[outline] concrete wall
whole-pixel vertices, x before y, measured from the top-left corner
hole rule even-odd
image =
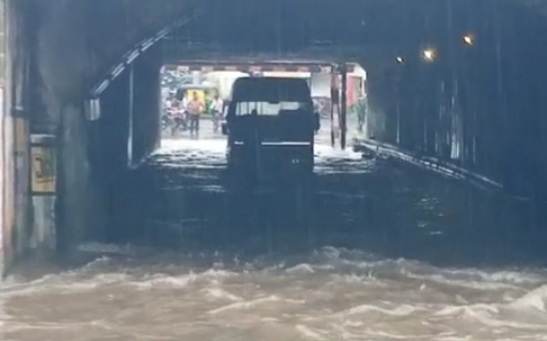
[[[123,210],[126,202],[132,198],[121,197],[129,192],[124,190],[131,186],[127,174],[128,170],[142,161],[159,145],[160,139],[159,121],[160,115],[160,78],[161,56],[158,49],[152,49],[136,61],[132,71],[128,68],[109,86],[100,98],[101,116],[99,120],[87,122],[87,151],[89,166],[89,178],[94,192],[90,194],[94,199],[89,201],[90,209],[96,212],[93,226],[86,226],[84,235],[67,237],[66,245],[74,244],[76,240],[84,241],[95,240],[116,240],[124,232],[127,222],[115,220]],[[98,222],[97,217],[102,218]]]
[[[127,92],[128,84],[112,85],[112,93],[116,94],[102,106],[107,118],[100,122],[87,122],[84,113],[84,101],[92,86],[130,47],[154,33],[180,16],[183,2],[173,1],[165,6],[152,5],[147,1],[111,1],[103,6],[87,0],[20,0],[7,2],[8,20],[4,20],[4,0],[0,14],[0,99],[3,109],[0,115],[0,160],[1,178],[0,187],[2,195],[0,220],[1,226],[2,264],[9,264],[14,259],[33,250],[52,254],[56,250],[69,253],[79,242],[104,238],[106,229],[109,208],[105,199],[115,176],[119,176],[121,169],[127,169],[127,109],[120,99],[120,92]],[[139,62],[135,69],[135,79],[145,85],[135,87],[138,97],[135,103],[135,157],[142,160],[157,144],[158,110],[154,109],[159,95],[158,78],[159,64],[157,56]],[[35,170],[31,169],[30,134],[52,135],[56,154],[57,179],[53,195],[57,197],[54,215],[45,205],[39,210],[31,202],[31,176]],[[101,17],[101,25],[97,25],[96,17]]]
[[[135,63],[133,69],[129,68],[100,96],[101,116],[97,121],[87,121],[85,117],[83,107],[72,105],[64,107],[62,115],[60,150],[60,167],[58,197],[59,202],[58,239],[59,251],[69,253],[79,244],[89,241],[111,241],[120,230],[123,222],[115,221],[128,198],[121,197],[127,185],[127,174],[130,168],[145,159],[159,144],[160,83],[159,74],[161,60],[156,50],[152,50]]]
[[[0,158],[0,189],[1,193],[0,206],[1,246],[0,253],[1,262],[0,271],[4,272],[11,261],[28,249],[31,232],[30,195],[29,190],[30,186],[29,177],[30,172],[29,125],[29,103],[28,99],[29,71],[30,62],[28,46],[29,29],[28,22],[20,13],[24,12],[28,7],[28,1],[0,1],[0,151],[2,151]]]
[[[160,125],[161,109],[161,82],[160,71],[162,64],[162,59],[161,50],[158,46],[145,54],[136,62],[134,70],[133,105],[133,130],[132,134],[133,138],[133,156],[132,161],[133,165],[138,165],[153,151],[159,146],[161,135]]]
[[[79,243],[89,240],[102,240],[106,238],[114,204],[111,200],[116,194],[115,186],[128,166],[128,95],[129,85],[126,71],[110,88],[101,100],[103,118],[96,122],[87,121],[84,112],[84,102],[94,84],[100,81],[111,67],[122,59],[122,55],[140,41],[154,34],[180,16],[185,3],[181,1],[168,1],[161,4],[135,0],[128,1],[118,0],[109,1],[98,6],[94,0],[28,0],[31,5],[26,11],[32,14],[32,29],[35,36],[31,43],[33,60],[32,69],[32,119],[33,132],[57,135],[57,174],[56,232],[49,237],[55,239],[56,250],[64,254],[70,253]],[[136,87],[137,91],[151,93],[138,99],[138,110],[136,124],[136,157],[143,158],[157,144],[154,120],[145,115],[144,111],[153,107],[155,83],[157,79],[149,72],[156,67],[157,62],[150,67],[146,61],[135,67],[135,78],[149,83],[143,88]],[[147,126],[150,130],[141,137],[143,126]],[[157,111],[151,111],[151,115],[157,115]]]
[[[8,107],[4,99],[5,95],[7,65],[6,60],[7,47],[6,38],[7,34],[6,29],[6,2],[3,0],[0,3],[0,101],[1,99],[0,108],[0,272],[5,273],[5,265],[11,261],[10,236],[14,218],[13,191],[12,187],[13,181],[13,161],[9,156],[13,151],[13,138],[10,134],[11,128],[11,121],[10,116],[7,111]]]
[[[409,49],[402,51],[407,61],[402,65],[394,63],[382,74],[372,75],[369,82],[374,111],[369,123],[369,130],[376,138],[417,154],[436,157],[482,174],[502,183],[506,189],[523,196],[547,198],[546,174],[547,170],[547,154],[544,149],[547,130],[544,112],[547,108],[547,102],[541,93],[547,86],[544,64],[547,50],[539,40],[547,30],[545,18],[505,1],[483,1],[474,5],[473,12],[464,6],[455,5],[428,25],[438,28],[435,32],[423,28],[428,34],[428,42],[438,49],[439,57],[434,63],[423,63],[416,52],[417,42],[409,41]],[[461,36],[471,28],[477,38],[473,46],[464,45]],[[412,23],[415,31],[421,31],[420,25]]]

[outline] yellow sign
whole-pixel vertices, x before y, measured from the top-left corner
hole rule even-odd
[[[32,191],[36,193],[55,193],[56,179],[55,169],[56,167],[54,151],[52,148],[40,146],[32,146],[31,151],[32,175],[31,177]]]

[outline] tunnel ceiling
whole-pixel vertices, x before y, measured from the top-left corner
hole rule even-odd
[[[525,8],[532,14],[547,13],[545,2],[537,0],[486,0],[482,1],[460,0],[347,0],[343,1],[325,0],[223,0],[112,0],[98,3],[94,0],[22,0],[35,8],[28,21],[36,36],[38,66],[46,92],[56,93],[62,97],[73,97],[100,84],[124,58],[128,52],[143,44],[177,20],[186,19],[191,21],[172,33],[167,44],[183,46],[189,42],[215,46],[219,50],[243,53],[256,52],[285,52],[320,44],[333,47],[346,45],[363,47],[375,45],[394,46],[398,49],[413,48],[417,45],[447,41],[447,4],[451,5],[454,35],[468,29],[493,24],[496,7],[503,7],[507,17],[516,9]]]
[[[316,42],[329,42],[335,44],[358,44],[366,41],[370,42],[396,39],[404,34],[398,30],[404,20],[413,21],[412,12],[417,10],[410,9],[408,4],[397,0],[373,1],[351,1],[339,2],[320,0],[282,1],[261,1],[241,0],[237,2],[227,2],[215,4],[210,6],[206,17],[194,20],[174,34],[176,39],[218,43],[225,46],[254,46],[259,49],[276,49],[280,45],[289,47]],[[431,6],[420,6],[421,10],[431,11]]]
[[[286,0],[272,1],[239,0],[222,2],[210,0],[199,1],[204,13],[170,35],[167,44],[197,49],[201,45],[219,50],[244,53],[263,52],[290,52],[310,46],[325,46],[335,48],[342,46],[357,46],[365,48],[372,46],[389,46],[401,49],[441,42],[461,34],[495,24],[497,10],[508,16],[523,3],[528,9],[547,8],[539,1],[486,0],[482,1],[462,0],[455,1],[423,0],[369,0],[353,1],[309,0],[290,1]]]
[[[357,44],[367,41],[371,42],[396,39],[400,32],[393,28],[393,23],[402,21],[404,7],[398,5],[398,1],[390,0],[382,1],[354,1],[338,2],[321,0],[281,1],[263,1],[241,0],[236,2],[207,2],[206,14],[197,18],[171,35],[171,39],[183,42],[215,44],[224,49],[237,48],[263,50],[293,49],[307,44]]]

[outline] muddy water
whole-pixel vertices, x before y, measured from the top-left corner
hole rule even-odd
[[[387,340],[397,339],[420,340],[543,340],[547,338],[547,314],[545,310],[547,272],[538,269],[520,270],[481,270],[470,268],[441,268],[403,259],[392,260],[359,251],[326,247],[306,255],[262,258],[251,261],[202,256],[186,257],[165,254],[141,259],[137,257],[103,257],[79,269],[45,277],[29,282],[10,280],[1,290],[3,340],[268,340]]]
[[[424,340],[547,340],[547,272],[538,260],[543,259],[530,240],[518,239],[524,213],[490,195],[472,193],[455,184],[389,165],[388,161],[363,159],[361,155],[318,147],[312,248],[297,248],[305,241],[296,238],[290,215],[279,211],[269,219],[276,221],[276,247],[272,248],[267,239],[273,237],[257,227],[226,234],[227,220],[235,197],[226,197],[220,180],[223,166],[224,143],[218,140],[196,141],[168,141],[136,178],[143,187],[132,193],[131,207],[138,219],[123,215],[120,219],[124,233],[131,229],[138,231],[129,245],[86,244],[80,250],[99,257],[86,265],[32,278],[21,274],[10,277],[0,288],[0,326],[3,340]],[[248,201],[240,199],[239,205],[248,205]],[[244,216],[243,210],[233,215]]]

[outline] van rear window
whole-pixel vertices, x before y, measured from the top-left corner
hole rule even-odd
[[[258,115],[264,115],[273,116],[278,115],[280,111],[294,111],[306,108],[306,102],[300,102],[282,101],[278,103],[261,102],[257,101],[253,102],[245,101],[247,102],[236,102],[235,113],[236,116],[249,115],[255,110]]]
[[[278,78],[272,77],[254,78],[251,77],[247,78],[240,78],[235,81],[232,90],[232,100],[236,102],[265,102],[270,103],[289,102],[306,102],[310,101],[311,95],[309,87],[305,80],[294,78]]]

